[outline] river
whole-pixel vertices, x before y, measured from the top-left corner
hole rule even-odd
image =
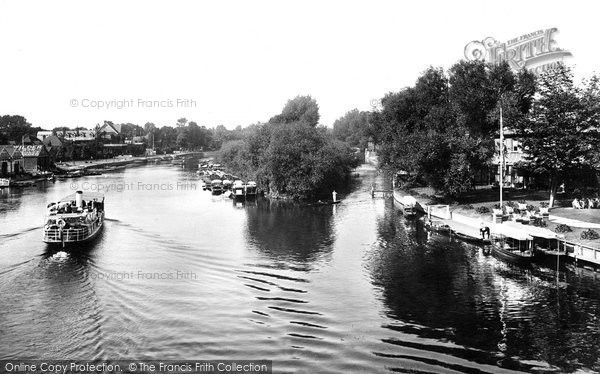
[[[188,359],[272,360],[275,373],[404,373],[600,371],[600,276],[588,271],[556,271],[542,268],[520,269],[484,254],[481,248],[423,232],[422,221],[405,220],[390,198],[370,197],[370,185],[389,187],[381,174],[365,165],[356,170],[350,190],[339,195],[343,200],[338,206],[311,206],[261,199],[241,205],[201,189],[195,171],[163,163],[132,168],[100,176],[45,182],[35,187],[0,191],[0,359]],[[49,250],[41,240],[45,205],[77,190],[105,190],[107,219],[102,233],[93,244],[68,252]]]

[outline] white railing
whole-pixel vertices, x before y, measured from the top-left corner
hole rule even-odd
[[[43,240],[53,242],[68,242],[81,241],[87,239],[93,232],[97,225],[97,223],[94,223],[90,226],[85,226],[76,228],[60,229],[49,229],[45,230],[45,236]]]
[[[600,266],[600,249],[581,244],[566,241],[562,240],[561,242],[564,249],[568,254],[569,256],[574,258],[578,260],[582,260],[590,262]]]

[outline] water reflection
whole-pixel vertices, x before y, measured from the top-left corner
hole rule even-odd
[[[599,310],[597,286],[590,294],[582,295],[575,286],[557,287],[554,273],[545,269],[528,270],[506,264],[490,256],[484,256],[481,248],[437,236],[424,240],[417,221],[407,221],[390,206],[378,224],[378,255],[373,257],[369,264],[374,282],[381,286],[390,317],[402,323],[387,327],[395,330],[445,342],[449,341],[476,351],[453,352],[454,356],[464,356],[483,364],[491,364],[513,370],[534,370],[549,369],[548,365],[558,370],[575,370],[581,367],[598,369],[600,329],[597,318]],[[406,346],[415,346],[398,340],[389,343]],[[438,351],[439,347],[419,347]]]
[[[333,211],[332,206],[308,206],[294,202],[259,199],[253,204],[247,204],[247,224],[246,233],[248,243],[259,251],[276,260],[304,264],[313,262],[330,254],[334,238],[332,230],[332,221]]]

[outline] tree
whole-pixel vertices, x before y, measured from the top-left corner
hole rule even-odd
[[[366,148],[369,137],[371,134],[371,130],[369,126],[369,112],[359,112],[357,108],[348,112],[342,117],[334,121],[332,134],[334,138],[347,143],[353,147]]]
[[[223,142],[220,152],[220,160],[237,174],[249,178],[253,178],[273,195],[302,199],[328,195],[345,182],[350,170],[355,164],[355,158],[348,145],[335,140],[325,128],[316,126],[318,118],[318,107],[312,98],[308,102],[303,99],[294,102],[297,98],[289,101],[282,113],[271,118],[268,123],[252,125],[244,129],[240,128],[227,133],[222,129],[216,128],[224,135],[228,135],[234,138]],[[300,110],[300,103],[314,102]]]
[[[13,141],[20,143],[24,135],[34,134],[41,130],[41,128],[37,127],[34,128],[23,116],[17,115],[5,115],[0,117],[0,144],[4,144],[9,141]]]
[[[599,138],[598,128],[600,113],[596,104],[600,101],[597,88],[597,79],[589,82],[586,89],[579,88],[575,85],[572,70],[563,64],[558,64],[555,68],[544,72],[539,78],[539,96],[534,102],[530,115],[517,123],[519,134],[523,139],[524,150],[527,155],[527,162],[536,174],[548,174],[550,185],[550,207],[553,206],[558,187],[569,173],[584,170],[592,165]]]
[[[515,75],[506,64],[488,65],[478,61],[472,62],[461,61],[450,69],[447,77],[442,69],[429,67],[417,80],[414,86],[405,88],[398,92],[387,94],[382,100],[382,111],[370,114],[375,139],[380,146],[380,162],[386,167],[396,171],[400,170],[408,172],[410,183],[424,183],[450,197],[456,197],[461,193],[473,188],[476,181],[473,176],[489,169],[495,148],[494,140],[498,127],[498,104],[500,97],[506,97],[506,114],[516,120],[523,107],[526,112],[528,101],[532,96],[527,74]]]
[[[147,122],[144,126],[144,133],[147,135],[154,133],[156,130],[156,126],[155,124],[151,122]]]
[[[310,96],[298,96],[293,99],[289,100],[284,107],[281,114],[275,116],[268,122],[275,123],[285,123],[300,122],[308,124],[314,127],[317,125],[320,117],[318,103]]]
[[[177,127],[184,127],[187,123],[188,122],[186,118],[183,117],[177,120]]]

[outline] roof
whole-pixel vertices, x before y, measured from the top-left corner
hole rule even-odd
[[[5,146],[0,146],[0,153],[4,154],[3,158],[6,159],[6,154],[8,154],[10,160],[11,159],[19,159],[23,157],[21,152],[20,151],[17,146],[11,145],[3,145]],[[6,153],[2,152],[3,149]]]
[[[47,156],[46,148],[42,145],[28,145],[26,146],[18,146],[16,147],[24,157],[34,157]]]
[[[523,229],[511,226],[511,225],[502,223],[504,224],[495,224],[492,229],[492,233],[496,234],[500,234],[517,240],[529,240],[532,238],[527,231]],[[527,226],[527,230],[529,230],[529,226]]]
[[[507,225],[505,226],[513,228],[516,230],[522,230],[530,235],[535,237],[549,239],[554,239],[557,237],[556,233],[550,230],[540,227],[533,226],[529,225],[530,226],[525,226],[519,223],[513,222],[505,222],[501,225]]]
[[[93,200],[95,199],[99,201],[103,201],[104,199],[104,194],[102,193],[94,192],[90,192],[84,191],[82,195],[83,200],[88,201]],[[59,200],[58,202],[75,201],[77,193],[73,193]]]
[[[100,127],[99,132],[113,133],[120,134],[122,130],[122,126],[121,124],[117,124],[105,123],[104,125]]]
[[[11,155],[10,154],[4,147],[0,146],[0,160],[4,159],[5,160],[9,160],[11,159]]]
[[[27,143],[29,145],[41,145],[42,143],[43,142],[36,137],[37,136],[29,135],[24,135],[22,139],[22,143],[25,144]]]
[[[46,146],[58,147],[62,146],[62,142],[58,136],[54,135],[50,135],[46,137],[43,142]]]

